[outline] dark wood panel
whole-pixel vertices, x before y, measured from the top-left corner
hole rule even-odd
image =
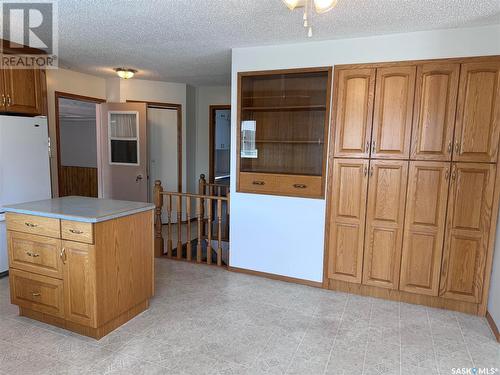
[[[59,184],[60,188],[59,197],[75,195],[77,196],[98,197],[98,189],[97,168],[66,166],[60,166],[60,180]]]

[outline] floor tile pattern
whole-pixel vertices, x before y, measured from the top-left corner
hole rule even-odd
[[[452,374],[454,369],[483,368],[500,368],[500,345],[494,339],[485,319],[448,311],[346,294],[229,272],[215,267],[161,259],[156,262],[156,295],[152,301],[150,309],[99,341],[88,338],[18,316],[16,307],[9,303],[8,278],[0,279],[0,374],[7,374],[236,374],[329,374],[357,375],[386,374]]]

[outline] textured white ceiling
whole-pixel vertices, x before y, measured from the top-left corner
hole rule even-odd
[[[138,69],[137,78],[189,83],[195,85],[229,84],[231,48],[249,46],[312,41],[390,33],[484,25],[500,23],[500,0],[339,0],[336,8],[328,14],[314,16],[314,37],[308,40],[301,24],[302,11],[290,12],[280,0],[59,0],[59,51],[62,66],[81,71],[106,77],[114,74],[112,67],[124,66]]]

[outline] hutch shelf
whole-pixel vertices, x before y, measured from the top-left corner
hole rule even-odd
[[[324,198],[326,151],[325,142],[327,138],[330,103],[331,68],[311,68],[277,71],[249,72],[239,73],[238,120],[239,127],[238,136],[238,191],[242,192],[317,198]]]

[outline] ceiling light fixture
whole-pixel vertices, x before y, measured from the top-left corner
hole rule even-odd
[[[133,77],[136,72],[137,74],[137,70],[132,69],[120,68],[116,68],[114,69],[118,76],[123,79],[129,79]]]
[[[311,16],[313,14],[313,10],[318,14],[322,14],[327,12],[333,9],[336,5],[338,0],[282,0],[288,8],[292,11],[297,8],[304,8],[303,22],[303,26],[308,29],[308,37],[312,37],[312,33]]]

